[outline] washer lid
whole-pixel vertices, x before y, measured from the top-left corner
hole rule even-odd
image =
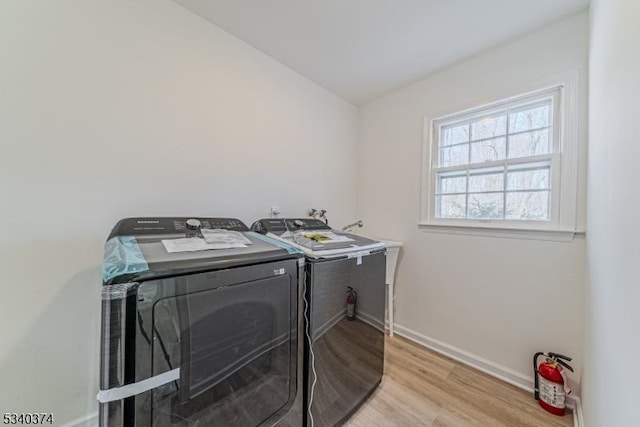
[[[288,238],[286,234],[280,236],[298,245],[313,251],[341,250],[354,251],[362,250],[364,248],[368,249],[375,248],[384,248],[384,243],[362,236],[350,233],[333,230],[302,230],[289,234]]]
[[[269,233],[268,236],[299,248],[310,258],[332,258],[348,256],[352,254],[379,251],[386,249],[384,243],[358,235],[332,230],[336,235],[350,239],[345,241],[337,241],[332,243],[325,241],[317,241],[305,236],[311,234],[316,234],[315,230],[306,232],[303,230],[298,232],[287,235],[277,235]]]
[[[279,260],[303,257],[302,251],[290,245],[285,245],[249,231],[241,232],[253,243],[243,248],[207,250],[201,251],[169,253],[162,243],[163,239],[185,238],[183,230],[178,232],[170,227],[163,227],[167,224],[184,223],[189,218],[168,218],[148,219],[131,218],[118,222],[105,245],[105,252],[102,272],[104,285],[148,280],[160,278],[235,267]],[[143,221],[141,231],[133,230],[131,226],[139,222]],[[217,218],[205,219],[201,222],[214,223]],[[241,226],[246,227],[240,222]]]

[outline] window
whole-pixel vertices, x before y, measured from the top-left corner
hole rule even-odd
[[[562,160],[563,156],[563,139],[567,134],[563,107],[564,85],[554,87],[433,120],[428,128],[430,147],[425,174],[427,188],[423,189],[427,197],[423,213],[423,225],[436,225],[543,230],[558,230],[566,228],[567,223],[561,225],[561,215],[571,214],[571,209],[562,213],[560,201],[564,196],[573,198],[573,220],[568,228],[575,228],[575,180],[568,179],[563,190]]]

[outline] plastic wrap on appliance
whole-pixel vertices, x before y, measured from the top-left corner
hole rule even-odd
[[[125,236],[123,237],[115,237],[109,240],[105,244],[105,252],[102,269],[102,278],[105,283],[118,276],[146,271],[150,268],[134,236]]]
[[[254,232],[249,232],[252,236],[278,247],[287,250],[289,254],[304,254],[304,252],[299,248],[276,239],[273,239],[267,236]]]
[[[178,380],[180,377],[180,368],[177,368],[158,375],[133,383],[119,387],[105,390],[99,390],[99,391],[96,397],[100,403],[106,403],[127,398],[133,396],[138,395],[171,382]]]

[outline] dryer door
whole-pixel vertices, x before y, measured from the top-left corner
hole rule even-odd
[[[385,253],[381,251],[360,258],[347,258],[311,261],[307,266],[312,283],[309,287],[311,350],[309,359],[316,370],[307,378],[307,393],[310,397],[308,425],[313,421],[314,427],[325,427],[341,425],[377,387],[383,375],[384,361],[385,268],[386,264]],[[351,286],[357,293],[354,319],[347,318],[347,290]]]
[[[288,412],[296,397],[297,353],[297,282],[296,261],[287,261],[145,282],[138,289],[138,332],[136,364],[137,381],[179,370],[179,378],[135,397],[135,425],[172,426],[202,425],[211,426],[250,426],[271,425]]]

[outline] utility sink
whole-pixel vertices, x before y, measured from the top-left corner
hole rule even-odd
[[[387,291],[387,305],[388,303],[387,312],[389,334],[392,338],[394,335],[394,304],[395,296],[394,281],[396,269],[399,258],[400,250],[403,245],[403,242],[383,239],[376,239],[384,243],[387,250],[386,263],[386,283],[388,288]]]

